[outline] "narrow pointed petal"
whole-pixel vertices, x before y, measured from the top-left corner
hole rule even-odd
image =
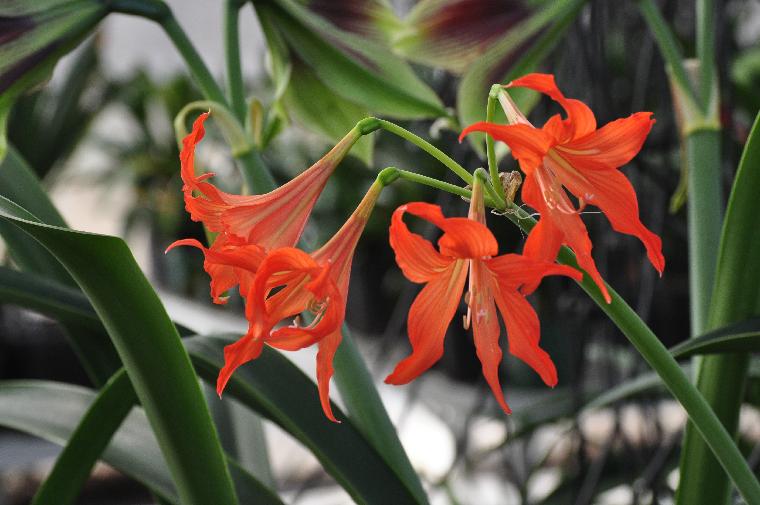
[[[442,223],[446,219],[438,206],[420,202],[413,202],[399,207],[393,214],[389,231],[390,244],[395,253],[397,263],[406,277],[412,282],[421,283],[428,281],[439,274],[451,264],[452,260],[441,255],[428,240],[417,234],[410,231],[403,220],[403,216],[407,212],[435,223]]]
[[[611,122],[590,134],[568,143],[555,147],[559,154],[570,165],[580,170],[610,170],[623,166],[638,154],[655,122],[651,112],[639,112],[628,117]]]
[[[505,413],[510,414],[511,410],[504,399],[504,394],[500,384],[499,369],[502,359],[502,353],[499,343],[501,328],[498,320],[494,298],[491,274],[483,262],[478,260],[472,260],[470,274],[470,292],[469,301],[474,344],[476,348],[476,352],[482,366],[482,372],[498,403]]]
[[[225,346],[224,351],[225,364],[219,373],[217,381],[217,395],[221,396],[231,376],[238,367],[249,361],[256,359],[261,353],[263,349],[263,340],[249,332],[235,343]]]
[[[498,280],[499,285],[515,290],[525,284],[533,285],[538,283],[545,277],[549,275],[565,275],[577,281],[582,280],[582,273],[571,267],[548,261],[538,260],[521,254],[506,254],[484,261],[487,267]],[[523,290],[523,294],[529,294],[533,291]]]
[[[553,75],[549,74],[532,73],[510,82],[506,87],[525,87],[547,95],[561,105],[565,110],[568,116],[564,123],[565,127],[565,133],[562,138],[557,138],[558,142],[563,142],[582,137],[596,130],[596,122],[594,114],[589,107],[579,100],[566,98],[557,86]]]
[[[555,142],[553,138],[541,130],[526,124],[502,125],[485,122],[477,122],[465,128],[459,136],[460,141],[468,134],[474,131],[484,132],[490,135],[496,140],[503,142],[510,147],[513,157],[519,161],[524,172],[528,173],[536,166],[540,164],[543,157],[549,149]]]
[[[533,308],[523,295],[507,289],[500,289],[496,297],[497,304],[504,320],[507,330],[508,347],[510,354],[520,359],[537,372],[546,385],[554,387],[558,382],[556,367],[548,354],[539,346],[540,336],[540,325],[538,317]]]
[[[553,262],[559,249],[559,245],[564,244],[571,248],[576,255],[579,266],[587,272],[597,285],[608,304],[611,300],[611,297],[591,255],[592,245],[585,225],[577,212],[568,212],[565,208],[568,204],[556,203],[548,206],[547,202],[557,202],[562,198],[567,199],[567,195],[561,194],[545,195],[537,183],[535,174],[527,176],[523,187],[522,196],[524,202],[539,211],[541,218],[538,225],[530,232],[524,250],[525,255],[541,260]],[[525,284],[525,292],[531,292],[538,286],[535,282]]]
[[[342,339],[342,335],[339,329],[319,341],[317,357],[317,381],[321,405],[327,418],[336,423],[340,422],[335,417],[332,410],[329,395],[329,387],[330,381],[334,373],[333,360],[338,347]]]
[[[561,179],[563,184],[574,194],[587,202],[600,208],[616,231],[634,236],[640,239],[646,248],[649,260],[661,275],[665,266],[665,260],[662,251],[661,238],[646,228],[640,221],[638,204],[635,192],[629,181],[620,171],[572,170],[557,170],[558,175]]]
[[[386,383],[399,385],[408,383],[432,366],[443,355],[443,343],[446,330],[455,313],[461,298],[467,276],[467,261],[459,260],[451,263],[447,269],[429,281],[413,302],[408,315],[407,329],[413,350],[412,354],[400,362],[389,376],[385,379]]]

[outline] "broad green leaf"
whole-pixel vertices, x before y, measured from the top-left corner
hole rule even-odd
[[[0,132],[3,136],[0,142],[0,161],[3,157],[4,137],[7,114],[14,100],[22,93],[38,85],[48,79],[57,60],[75,46],[107,13],[106,3],[96,0],[6,0],[0,4],[0,27],[3,31],[0,35]]]
[[[403,27],[392,42],[394,50],[409,60],[435,67],[444,68],[458,74],[463,73],[473,62],[530,15],[531,11],[525,1],[519,0],[421,0],[403,20]]]
[[[444,117],[445,112],[438,96],[417,77],[409,65],[386,49],[360,36],[340,30],[323,19],[313,15],[301,5],[291,0],[279,0],[275,2],[256,5],[260,17],[264,17],[281,32],[292,51],[311,67],[321,81],[339,95],[376,113],[399,118]]]
[[[181,344],[179,336],[160,301],[136,263],[126,244],[119,238],[73,231],[34,222],[19,216],[18,207],[5,198],[0,198],[0,218],[28,233],[51,251],[68,270],[90,300],[105,326],[125,366],[142,405],[145,409],[177,486],[183,503],[200,504],[216,503],[223,505],[237,503],[215,429],[188,357]]]
[[[701,336],[689,339],[669,350],[677,359],[696,355],[708,354],[760,352],[760,317],[729,325]]]
[[[26,301],[37,300],[38,305],[48,305],[47,309],[57,312],[55,306],[58,302],[45,299],[45,291],[52,283],[60,284],[58,289],[51,289],[48,294],[52,297],[67,298],[76,283],[54,255],[36,240],[9,222],[0,221],[0,232],[16,264],[27,273],[35,274],[26,286],[18,276],[6,280],[3,290],[4,296],[26,296]],[[22,204],[25,208],[17,207],[16,211],[24,213],[29,220],[36,221],[41,218],[51,224],[65,226],[64,221],[45,192],[36,176],[17,152],[13,148],[0,165],[0,197],[7,197]],[[60,317],[70,342],[83,367],[94,384],[101,385],[121,366],[115,349],[100,324],[88,318],[84,320],[58,312],[55,316]],[[74,311],[81,311],[83,306],[81,300],[75,303]],[[30,289],[36,291],[24,293]]]
[[[260,414],[276,423],[306,446],[345,490],[359,503],[372,504],[376,503],[411,504],[420,503],[400,479],[396,471],[385,462],[338,407],[333,407],[336,417],[343,422],[339,426],[326,419],[319,403],[316,387],[312,381],[280,353],[266,346],[261,356],[237,370],[226,389],[225,395],[230,395]],[[199,375],[213,385],[222,366],[223,347],[233,341],[230,337],[217,336],[190,337],[184,341]]]
[[[65,445],[78,428],[81,419],[94,413],[90,410],[101,400],[98,416],[114,418],[103,420],[112,426],[117,423],[115,412],[105,408],[104,401],[93,390],[73,385],[53,382],[28,380],[0,382],[0,425],[33,435],[60,445]],[[103,461],[145,485],[160,499],[173,504],[182,503],[174,485],[158,443],[142,408],[134,407],[120,425],[101,455]],[[259,483],[233,460],[227,459],[242,504],[282,505],[278,497]],[[119,415],[124,412],[126,403],[132,404],[135,395],[116,389],[109,389],[111,397],[105,401],[112,402]],[[82,446],[81,451],[90,452],[88,448]],[[98,438],[104,437],[104,433],[97,433]],[[86,442],[86,437],[79,441]]]
[[[290,83],[283,97],[283,102],[287,111],[293,115],[296,120],[311,130],[319,133],[331,141],[337,142],[363,118],[369,116],[368,110],[342,98],[334,93],[319,80],[309,67],[299,62],[294,62]],[[357,156],[369,166],[372,162],[373,147],[375,135],[366,135],[352,148],[351,153]]]
[[[460,125],[464,127],[478,121],[485,120],[488,92],[494,83],[506,83],[519,76],[535,70],[543,59],[552,51],[585,2],[585,0],[562,0],[549,3],[514,27],[502,38],[491,46],[464,74],[457,92],[457,109]],[[536,102],[537,94],[520,91],[512,96],[525,112]],[[468,135],[473,146],[482,151],[483,135]]]

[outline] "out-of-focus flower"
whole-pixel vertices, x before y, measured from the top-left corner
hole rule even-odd
[[[329,402],[329,382],[333,374],[333,357],[342,339],[341,328],[344,318],[351,266],[355,248],[382,188],[382,183],[375,182],[357,208],[337,233],[321,248],[310,254],[293,247],[284,247],[271,250],[257,267],[253,281],[246,295],[246,316],[250,324],[248,333],[239,340],[224,349],[225,363],[218,377],[217,392],[221,394],[233,372],[241,365],[258,357],[264,344],[283,350],[297,350],[315,344],[319,347],[317,358],[317,379],[321,403],[326,416],[336,422]],[[313,321],[301,326],[299,314],[306,311],[313,313]],[[280,320],[295,317],[294,323],[289,326],[273,329]],[[246,265],[239,259],[230,257],[230,266],[246,269]]]
[[[35,1],[7,0],[0,3],[0,161],[4,157],[6,145],[5,132],[7,118],[12,105],[18,96],[48,79],[57,60],[78,44],[108,12],[106,3],[98,0],[39,0]]]
[[[269,193],[261,195],[234,195],[222,191],[206,180],[215,175],[211,173],[196,175],[194,166],[195,148],[205,135],[204,123],[210,114],[204,113],[195,120],[192,130],[183,140],[183,145],[180,155],[182,181],[186,208],[194,221],[201,221],[209,231],[220,233],[209,248],[203,247],[198,241],[181,240],[170,245],[167,251],[178,245],[198,247],[205,255],[204,267],[211,277],[211,293],[215,303],[224,303],[223,293],[236,285],[241,285],[241,294],[246,294],[257,265],[268,250],[295,245],[299,239],[315,203],[331,174],[361,135],[357,129],[352,130],[328,153],[308,169],[287,183]],[[246,256],[242,267],[235,258]]]
[[[522,196],[523,201],[538,211],[542,217],[527,239],[524,254],[537,259],[554,261],[561,245],[565,244],[575,252],[579,264],[595,281],[608,303],[611,298],[591,256],[592,244],[580,214],[586,204],[592,204],[600,208],[616,231],[638,237],[645,246],[650,261],[661,275],[665,265],[660,238],[641,223],[636,195],[630,181],[617,169],[630,161],[640,150],[654,122],[650,112],[638,112],[597,129],[594,114],[583,102],[565,97],[555,84],[553,74],[530,74],[507,84],[507,88],[526,87],[548,95],[565,109],[567,119],[555,114],[540,129],[533,126],[504,92],[500,98],[511,125],[503,125],[481,122],[468,126],[462,133],[460,139],[472,131],[482,131],[507,144],[526,175]],[[579,209],[575,207],[566,193],[566,189],[579,199]]]
[[[439,206],[418,202],[403,205],[394,212],[390,229],[390,240],[399,266],[409,281],[426,284],[410,308],[407,325],[409,337],[413,350],[412,354],[400,362],[385,381],[391,384],[407,384],[433,365],[442,356],[445,333],[459,305],[469,269],[470,286],[465,298],[468,307],[464,327],[472,325],[475,345],[485,377],[503,411],[510,413],[500,385],[498,370],[502,357],[499,341],[501,331],[497,313],[497,306],[507,329],[509,352],[531,366],[548,386],[557,384],[556,369],[549,355],[539,347],[540,327],[536,313],[525,297],[548,275],[564,275],[577,279],[581,278],[580,272],[569,267],[516,254],[497,255],[498,247],[495,237],[486,226],[481,183],[475,178],[469,218],[445,218]],[[421,236],[411,232],[402,220],[406,212],[437,225],[444,233],[438,242],[438,250]]]

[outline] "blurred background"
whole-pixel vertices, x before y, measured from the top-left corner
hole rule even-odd
[[[671,503],[684,415],[660,388],[648,387],[620,401],[600,396],[625,380],[645,376],[649,368],[580,288],[561,278],[548,279],[531,299],[542,320],[542,345],[551,355],[559,370],[559,385],[550,391],[529,368],[507,355],[502,367],[504,388],[514,415],[503,416],[485,386],[469,333],[455,322],[448,331],[445,356],[436,367],[403,389],[381,385],[382,379],[408,350],[405,329],[407,309],[420,287],[406,281],[396,266],[386,237],[390,214],[400,203],[417,200],[439,203],[449,215],[463,215],[467,204],[460,199],[417,186],[396,183],[385,192],[357,250],[351,282],[348,318],[412,460],[437,504],[628,504]],[[223,310],[211,306],[200,253],[180,248],[165,256],[164,248],[179,237],[204,238],[203,228],[189,219],[183,208],[177,147],[172,122],[184,104],[202,98],[160,28],[134,17],[112,14],[85,43],[59,63],[49,84],[22,98],[12,110],[9,139],[44,182],[71,228],[124,237],[175,319],[198,331],[244,331],[241,300],[233,299]],[[639,110],[654,111],[657,122],[640,155],[624,169],[639,194],[642,222],[662,237],[668,266],[662,280],[651,267],[638,240],[612,233],[606,218],[590,210],[584,218],[594,242],[594,256],[603,276],[670,347],[689,336],[685,210],[680,185],[678,129],[664,66],[635,4],[590,0],[541,68],[553,73],[565,94],[590,104],[600,125]],[[731,180],[752,119],[760,106],[760,1],[725,1],[717,20],[726,188]],[[457,182],[426,154],[383,131],[340,165],[319,201],[307,235],[320,244],[341,225],[381,167],[391,165]],[[56,322],[13,305],[0,306],[0,376],[4,378],[41,378],[87,384],[87,379]],[[352,503],[306,451],[272,424],[266,424],[267,442],[276,484],[289,503],[306,505]],[[8,431],[0,431],[0,505],[27,504],[58,452],[56,446]],[[263,153],[280,183],[303,170],[330,148],[330,139],[294,114]],[[173,0],[168,2],[214,74],[222,74],[221,8],[200,0]],[[243,68],[249,94],[266,102],[274,95],[265,43],[252,9],[245,8],[241,17]],[[511,0],[486,2],[485,14],[476,12],[473,0],[464,3],[459,28],[486,37],[488,30],[505,30],[528,14],[534,2]],[[108,466],[98,465],[81,504],[149,503],[147,492]],[[413,121],[403,125],[433,142],[471,171],[485,163],[469,143],[457,143],[458,132],[443,122]],[[461,75],[487,49],[488,39],[454,69],[430,63],[414,67],[448,107],[454,108]],[[220,133],[212,127],[199,152],[199,166],[217,173],[216,183],[231,190],[240,186],[239,176]],[[659,3],[689,55],[694,23],[693,2],[669,0]],[[742,417],[742,439],[756,470],[760,461],[760,417],[748,406]],[[504,252],[520,251],[525,237],[506,219],[493,214],[488,220]],[[531,114],[539,124],[557,111],[554,104],[541,100]],[[294,353],[294,360],[312,376],[314,351]],[[395,14],[403,19],[417,2],[393,1]],[[312,2],[321,15],[330,16],[330,2]],[[420,227],[420,232],[434,240],[437,230]],[[507,156],[501,170],[517,169]],[[350,24],[351,17],[331,20]],[[495,28],[483,23],[495,17]]]

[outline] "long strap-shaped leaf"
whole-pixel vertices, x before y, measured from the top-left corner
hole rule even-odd
[[[12,147],[0,166],[0,195],[17,203],[29,212],[29,219],[44,222],[55,226],[66,227],[65,222],[45,192],[36,176],[26,162]],[[26,272],[38,274],[43,280],[34,284],[39,287],[46,280],[56,281],[66,286],[49,293],[54,296],[64,296],[62,291],[68,288],[75,288],[76,283],[55,257],[41,244],[9,222],[0,221],[0,234],[6,243],[17,265]],[[62,316],[61,320],[66,330],[71,343],[90,379],[97,385],[103,384],[121,365],[116,351],[102,329],[102,325],[93,326],[91,321],[78,323]]]
[[[333,407],[338,418],[343,420],[342,424],[336,425],[325,418],[318,400],[317,390],[313,382],[280,353],[266,346],[260,357],[237,370],[226,389],[225,395],[230,395],[257,412],[275,422],[309,448],[330,474],[341,484],[357,503],[367,504],[386,503],[395,505],[420,503],[414,494],[362,435],[350,419],[345,417],[337,406]],[[234,340],[229,336],[202,336],[183,340],[199,375],[213,384],[222,365],[223,347]]]
[[[94,465],[137,400],[126,372],[122,369],[108,381],[82,418],[56,462],[51,473],[36,493],[32,505],[67,505],[74,502],[87,479]]]
[[[18,216],[26,216],[21,208],[4,198],[0,198],[0,218],[17,226],[43,244],[66,268],[89,298],[111,337],[155,432],[170,469],[183,504],[233,504],[237,502],[216,432],[188,357],[182,346],[177,332],[156,294],[139,268],[124,241],[119,238],[73,231],[34,222]]]
[[[0,426],[11,428],[62,445],[68,443],[66,451],[72,444],[87,443],[88,437],[82,437],[75,441],[76,433],[84,429],[79,419],[94,418],[96,408],[100,413],[101,418],[114,414],[104,408],[106,404],[111,404],[121,413],[134,403],[135,395],[123,389],[126,383],[99,394],[89,389],[68,384],[45,381],[25,380],[0,382]],[[121,416],[121,425],[112,437],[108,436],[99,427],[90,439],[94,444],[105,439],[107,443],[99,458],[146,486],[161,503],[180,504],[179,497],[156,439],[142,408],[134,407],[127,417]],[[228,458],[228,462],[241,504],[282,505],[282,501],[270,490],[265,487],[238,464],[235,460]],[[80,454],[88,452],[88,458],[94,452],[84,447],[80,447],[75,451]],[[82,458],[68,462],[88,465]],[[59,505],[63,502],[53,496],[52,503]],[[106,418],[105,422],[113,426],[117,422]],[[113,377],[124,375],[122,370]]]

